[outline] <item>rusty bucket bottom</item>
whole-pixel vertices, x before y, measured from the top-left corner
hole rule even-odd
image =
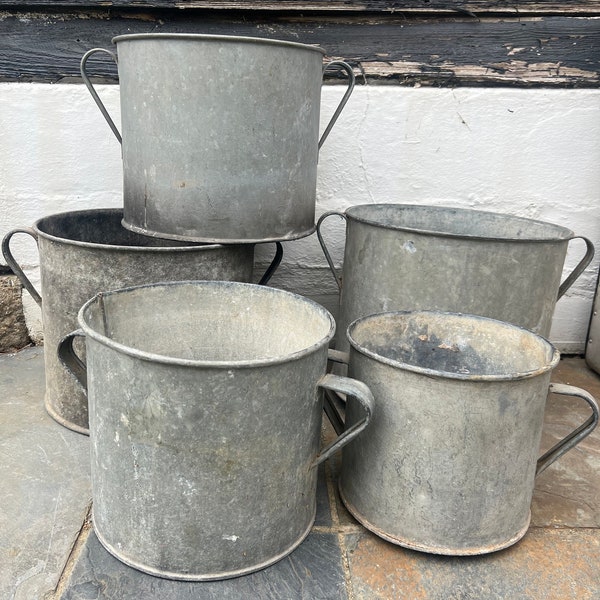
[[[187,235],[166,231],[160,231],[128,222],[125,218],[120,222],[125,229],[149,238],[157,238],[182,242],[206,244],[252,244],[272,242],[280,242],[293,241],[307,237],[313,234],[316,230],[316,225],[313,225],[308,228],[304,229],[291,230],[285,233],[260,237],[232,237],[206,236],[199,234]]]
[[[432,554],[454,556],[473,556],[486,554],[502,550],[513,545],[523,538],[527,532],[529,528],[531,517],[530,510],[524,527],[509,539],[500,543],[483,546],[467,548],[449,548],[438,546],[432,546],[416,543],[414,541],[394,536],[378,528],[367,520],[348,500],[345,496],[340,482],[338,485],[340,496],[344,505],[353,517],[362,525],[367,529],[379,537],[391,543],[408,549]]]
[[[316,506],[306,530],[300,535],[296,541],[285,550],[261,563],[242,568],[234,571],[226,571],[218,573],[183,573],[166,571],[159,569],[140,563],[125,556],[104,539],[100,531],[94,526],[95,533],[102,546],[112,555],[123,563],[137,570],[150,575],[167,579],[193,582],[223,580],[246,575],[262,570],[280,561],[294,551],[306,538],[309,534],[314,524],[316,516]],[[94,523],[93,507],[92,509],[92,520]]]
[[[67,419],[55,410],[48,398],[45,398],[44,405],[45,405],[45,409],[49,416],[59,424],[64,427],[70,430],[83,435],[89,436],[89,428],[85,427]]]

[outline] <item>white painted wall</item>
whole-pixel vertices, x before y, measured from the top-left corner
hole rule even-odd
[[[422,203],[475,208],[523,216],[561,224],[590,239],[598,246],[599,256],[557,306],[551,338],[564,352],[583,352],[600,255],[600,90],[564,90],[481,88],[442,89],[368,85],[357,88],[320,154],[317,213],[363,203],[382,202]],[[122,205],[120,148],[84,86],[0,83],[0,236],[15,227],[31,225],[38,217],[60,211]],[[313,297],[335,310],[335,287],[315,235],[285,245],[285,259],[272,284]],[[332,219],[325,229],[333,256],[340,263],[343,253],[344,222]],[[38,260],[33,242],[15,238],[12,247],[29,272],[35,273]],[[325,86],[323,93],[323,123],[328,118],[343,90],[337,86]],[[99,86],[99,91],[111,113],[118,116],[118,86]],[[567,259],[566,269],[572,268],[583,250],[575,241]],[[260,263],[267,260],[272,249],[262,247],[258,253]]]

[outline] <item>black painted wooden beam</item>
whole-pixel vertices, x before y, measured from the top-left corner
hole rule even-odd
[[[79,61],[84,52],[94,46],[111,47],[111,37],[125,33],[162,32],[183,32],[253,36],[296,41],[319,45],[327,51],[329,57],[347,60],[355,67],[360,82],[376,81],[410,85],[494,85],[515,86],[600,87],[600,17],[547,16],[537,17],[408,16],[403,14],[296,14],[265,12],[145,9],[124,11],[113,8],[78,11],[11,11],[2,13],[0,5],[0,81],[70,82],[79,78]],[[110,82],[116,82],[116,68],[108,61],[90,61],[91,73]]]
[[[449,0],[280,0],[91,0],[23,0],[19,3],[12,0],[0,0],[0,10],[5,7],[36,8],[44,7],[49,9],[64,8],[88,9],[93,8],[127,8],[134,9],[163,8],[250,11],[287,11],[304,13],[315,11],[324,13],[329,12],[389,13],[408,12],[448,14],[462,14],[471,13],[481,16],[493,14],[527,15],[570,14],[600,14],[600,0],[498,0],[494,1],[476,0],[453,1]]]

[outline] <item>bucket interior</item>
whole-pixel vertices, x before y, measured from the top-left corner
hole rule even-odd
[[[243,361],[259,361],[281,359],[315,346],[327,344],[333,335],[335,328],[333,318],[324,308],[302,297],[268,287],[228,282],[187,282],[174,284],[146,286],[102,294],[86,305],[80,315],[84,325],[92,329],[91,333],[102,341],[111,340],[125,346],[133,352],[139,351],[176,359],[228,363]]]
[[[204,244],[163,239],[139,234],[122,227],[123,209],[100,209],[86,211],[77,211],[52,215],[41,219],[36,224],[39,231],[46,235],[73,242],[106,245],[137,247],[169,247],[200,246]]]
[[[561,226],[525,218],[489,212],[466,209],[426,206],[394,204],[356,205],[347,210],[346,214],[354,219],[378,226],[395,229],[416,231],[433,234],[490,239],[523,240],[532,241],[569,240],[574,235],[571,231]]]
[[[494,320],[475,316],[423,311],[387,313],[359,319],[349,327],[349,337],[353,346],[358,350],[401,367],[469,378],[474,377],[513,378],[518,376],[550,370],[558,359],[558,353],[551,344],[544,339],[524,329]]]

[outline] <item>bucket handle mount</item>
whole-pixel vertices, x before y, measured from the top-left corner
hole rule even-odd
[[[82,58],[80,64],[80,71],[82,79],[92,97],[114,134],[120,144],[122,144],[122,136],[117,127],[90,80],[86,70],[87,61],[94,53],[103,53],[109,55],[118,66],[118,56],[113,52],[104,48],[93,48],[85,53]],[[355,84],[355,77],[352,67],[347,63],[343,61],[332,61],[325,65],[323,69],[323,76],[326,71],[341,70],[345,72],[348,77],[348,87],[318,142],[318,150],[323,145],[353,91]]]
[[[42,298],[40,294],[25,274],[20,266],[14,258],[10,249],[10,239],[17,233],[24,233],[30,235],[38,244],[38,237],[36,232],[31,228],[19,228],[9,231],[4,237],[2,243],[2,253],[8,265],[12,270],[35,301],[40,307],[42,304]]]
[[[539,475],[555,461],[575,446],[592,432],[597,425],[599,417],[599,409],[596,401],[593,396],[583,389],[565,384],[551,383],[549,391],[556,394],[577,397],[582,399],[589,405],[592,410],[592,415],[583,423],[551,448],[538,459],[536,469],[536,476]]]

